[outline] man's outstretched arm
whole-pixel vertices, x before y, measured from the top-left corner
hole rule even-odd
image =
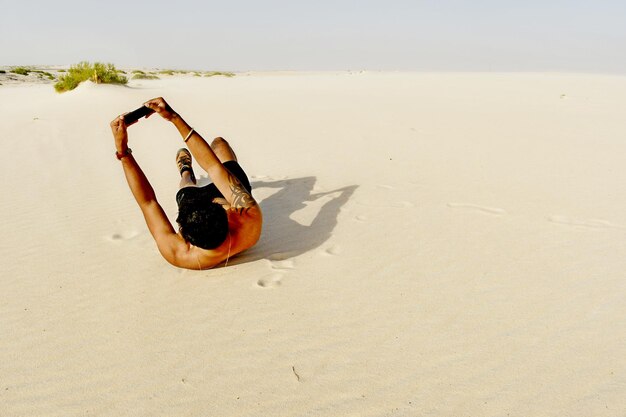
[[[128,136],[123,118],[119,117],[111,122],[111,126],[118,155],[125,155],[120,158],[128,185],[143,214],[148,227],[157,244],[159,251],[168,262],[178,266],[183,262],[187,247],[179,238],[157,200],[152,186],[132,155],[128,153]]]
[[[171,121],[177,129],[183,139],[187,139],[186,144],[198,163],[209,175],[211,179],[232,207],[241,211],[249,209],[257,205],[256,201],[235,176],[230,173],[222,164],[207,142],[187,124],[185,120],[179,115],[167,104],[163,98],[156,98],[143,104],[159,113],[165,119]]]

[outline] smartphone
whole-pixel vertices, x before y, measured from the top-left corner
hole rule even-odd
[[[130,125],[136,122],[141,118],[153,113],[155,111],[145,106],[141,106],[141,107],[133,111],[128,113],[123,116],[125,124]]]

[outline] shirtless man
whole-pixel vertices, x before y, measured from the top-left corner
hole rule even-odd
[[[208,269],[228,260],[237,254],[253,246],[259,239],[262,227],[262,214],[259,206],[251,195],[251,187],[248,179],[239,165],[235,154],[225,139],[218,137],[210,145],[194,130],[161,98],[155,98],[143,104],[175,126],[191,152],[184,148],[177,151],[176,160],[181,177],[179,190],[176,196],[179,212],[177,220],[179,231],[175,231],[158,202],[153,189],[128,147],[127,127],[122,116],[115,118],[110,124],[115,141],[116,155],[122,165],[129,186],[143,214],[149,229],[163,257],[174,266],[190,269]],[[198,188],[192,167],[192,154],[214,183]]]

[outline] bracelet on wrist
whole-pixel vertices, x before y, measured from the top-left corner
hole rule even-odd
[[[116,151],[115,154],[116,158],[119,160],[132,154],[132,149],[130,148],[126,148],[126,150],[120,153]]]

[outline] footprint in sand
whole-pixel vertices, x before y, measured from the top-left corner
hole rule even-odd
[[[111,235],[106,237],[107,240],[112,241],[118,241],[129,240],[134,238],[139,235],[139,233],[135,231],[131,231],[127,232],[114,233]]]
[[[277,261],[279,260],[273,260],[275,261],[270,261],[270,265],[272,269],[277,270],[290,270],[294,268],[294,264],[292,260],[283,260]]]
[[[380,184],[376,186],[380,187],[379,188],[391,190],[392,189],[394,189],[394,187],[390,185],[382,184]]]
[[[295,268],[294,262],[290,259],[293,255],[289,252],[278,252],[271,255],[267,258],[270,268],[273,272],[262,278],[257,281],[256,286],[263,288],[271,288],[279,286],[282,284],[282,279],[284,275]]]
[[[367,221],[367,216],[363,215],[358,215],[354,218],[356,221],[363,222]]]
[[[285,261],[288,259],[293,258],[296,254],[293,252],[276,252],[267,257],[267,258],[270,262],[270,263],[278,261],[278,262]]]
[[[557,215],[552,216],[546,217],[548,221],[553,223],[576,227],[576,226],[580,227],[596,229],[602,229],[609,228],[622,229],[626,228],[626,227],[612,223],[608,221],[600,219],[580,219]]]
[[[460,203],[448,203],[447,206],[451,208],[458,209],[465,209],[472,210],[492,215],[502,215],[507,214],[505,210],[500,208],[490,207],[472,204]]]
[[[273,274],[265,278],[262,278],[257,281],[256,285],[261,288],[274,288],[279,286],[282,285],[282,275],[280,274]]]
[[[276,253],[269,255],[268,258],[271,261],[283,261],[292,257],[294,255],[290,252],[276,252]]]
[[[334,246],[334,245],[326,248],[323,252],[323,254],[328,255],[335,256],[340,254],[341,252],[340,248],[338,246]]]

